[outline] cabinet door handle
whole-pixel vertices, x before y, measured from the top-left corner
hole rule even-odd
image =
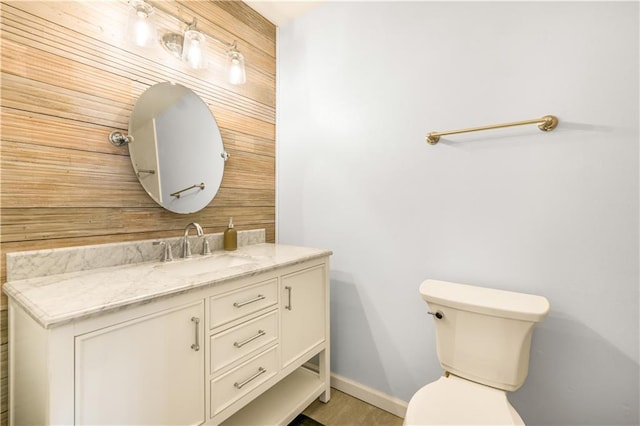
[[[191,349],[196,350],[194,351],[199,351],[200,348],[199,343],[199,327],[200,319],[196,317],[191,317],[191,321],[195,323],[195,343],[191,345]]]
[[[291,295],[292,291],[292,287],[288,286],[285,286],[285,288],[288,292],[288,305],[285,306],[285,309],[290,310],[292,310]]]
[[[245,345],[258,338],[262,336],[266,335],[266,332],[262,330],[259,330],[257,334],[241,342],[235,342],[234,345],[236,348],[240,348]]]
[[[250,382],[257,378],[261,375],[265,373],[266,373],[266,369],[262,368],[264,367],[259,367],[258,372],[253,375],[245,380],[239,383],[238,382],[234,383],[234,387],[238,389],[240,389],[246,385]]]
[[[252,303],[265,299],[265,296],[260,294],[258,296],[252,299],[247,300],[243,302],[237,302],[233,303],[233,305],[234,307],[239,308],[248,304]]]

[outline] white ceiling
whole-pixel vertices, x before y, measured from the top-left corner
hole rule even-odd
[[[277,26],[282,25],[288,21],[306,12],[310,9],[315,7],[325,0],[305,0],[301,1],[289,0],[244,0],[244,2],[259,13]]]

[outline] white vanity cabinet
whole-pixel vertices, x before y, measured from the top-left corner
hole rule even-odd
[[[181,295],[173,298],[48,328],[38,325],[24,310],[9,299],[9,324],[10,424],[51,425],[55,424],[146,425],[154,424],[197,425],[204,424],[206,412],[204,394],[205,359],[203,322],[205,313],[204,299]]]
[[[158,424],[195,425],[202,424],[205,419],[204,390],[202,383],[204,372],[204,355],[203,334],[201,324],[204,318],[204,304],[202,300],[155,313],[80,335],[75,337],[75,423],[80,424],[118,425],[129,424]]]
[[[154,298],[145,303],[135,303],[50,325],[35,320],[36,314],[9,296],[10,424],[55,424],[148,425],[287,424],[316,398],[329,400],[329,309],[328,256],[326,252],[313,257],[251,271],[244,267],[240,273],[187,290]],[[318,368],[307,368],[309,360],[319,360]]]

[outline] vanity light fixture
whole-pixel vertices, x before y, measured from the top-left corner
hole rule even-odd
[[[196,69],[203,69],[207,67],[206,52],[206,39],[204,34],[196,30],[197,19],[193,17],[193,22],[188,27],[183,36],[182,55],[182,60],[188,63],[191,68]]]
[[[130,0],[129,4],[132,8],[129,18],[127,31],[130,39],[136,46],[150,48],[154,46],[156,42],[156,35],[157,29],[153,18],[152,17],[155,11],[153,7],[142,0]]]
[[[230,83],[235,85],[244,84],[246,81],[246,75],[244,63],[244,58],[242,54],[238,51],[235,41],[231,47],[227,52],[228,57],[227,64],[227,72]]]
[[[196,29],[197,20],[194,18],[183,35],[176,33],[167,33],[162,36],[161,43],[166,50],[186,62],[194,69],[202,69],[207,67],[206,54],[206,41],[207,37],[227,47],[227,68],[228,80],[231,84],[238,85],[246,83],[246,74],[244,61],[244,57],[237,48],[237,42],[229,43],[210,35]]]
[[[196,29],[197,19],[195,18],[189,23],[160,8],[154,8],[143,0],[129,0],[129,4],[133,9],[129,22],[129,32],[132,42],[139,46],[155,45],[157,30],[151,16],[155,12],[161,12],[188,26],[183,34],[171,32],[164,33],[158,41],[166,50],[175,56],[188,63],[192,69],[202,69],[207,68],[207,37],[227,47],[227,65],[228,81],[232,84],[237,85],[246,83],[246,75],[244,58],[237,48],[237,41],[230,43]]]

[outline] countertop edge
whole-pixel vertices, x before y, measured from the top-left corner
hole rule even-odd
[[[52,316],[41,309],[35,304],[30,302],[21,291],[17,290],[12,284],[21,281],[7,282],[2,286],[3,292],[19,306],[44,329],[50,329],[62,326],[78,320],[82,320],[142,305],[167,298],[200,290],[230,281],[248,277],[271,271],[276,269],[331,256],[333,251],[325,249],[316,249],[309,247],[299,247],[307,249],[317,250],[317,252],[304,255],[294,259],[258,267],[249,271],[243,271],[220,278],[211,280],[195,281],[191,284],[148,295],[142,297],[119,301],[112,304],[98,306],[78,312],[70,312],[66,315]],[[271,244],[276,248],[280,244]],[[50,278],[55,280],[55,275]]]

